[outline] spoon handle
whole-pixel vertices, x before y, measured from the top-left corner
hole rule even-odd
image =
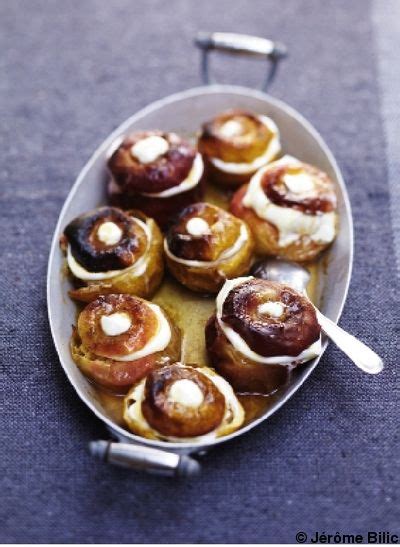
[[[363,343],[337,325],[317,310],[317,317],[323,331],[354,363],[358,367],[365,372],[371,374],[376,374],[382,371],[383,367],[383,362],[379,356],[371,349]]]

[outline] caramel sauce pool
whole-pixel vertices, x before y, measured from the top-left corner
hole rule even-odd
[[[152,300],[164,308],[182,331],[182,362],[189,364],[193,363],[202,366],[210,366],[206,351],[204,331],[206,322],[215,310],[215,295],[207,296],[189,290],[178,283],[166,272],[163,282]],[[266,410],[274,404],[279,396],[279,392],[269,395],[238,394],[238,397],[245,411],[245,425],[261,416]],[[99,401],[110,419],[120,426],[126,429],[123,419],[123,396],[115,396],[96,386],[96,393]],[[204,201],[214,204],[227,210],[231,194],[209,186],[206,191]],[[323,263],[323,259],[307,264],[307,268],[312,276],[307,289],[308,295],[313,302],[317,304],[317,288],[318,274]]]

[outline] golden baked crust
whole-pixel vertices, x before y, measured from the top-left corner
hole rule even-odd
[[[167,250],[166,257],[167,266],[172,275],[181,283],[192,290],[197,292],[214,293],[218,291],[226,280],[246,274],[251,267],[254,245],[251,233],[246,225],[225,211],[209,204],[195,204],[182,212],[176,224],[177,228],[172,227],[168,233],[166,239]],[[220,233],[224,235],[223,241],[211,234],[206,241],[202,237],[192,242],[198,252],[197,256],[191,256],[189,260],[205,261],[210,263],[201,266],[179,262],[175,254],[179,249],[179,245],[173,245],[175,239],[179,233],[184,234],[183,224],[194,216],[202,218],[207,216],[207,212],[212,210],[215,218],[210,219],[214,227],[219,221],[223,228]],[[234,244],[242,229],[246,232],[246,239],[236,253],[225,259],[218,259],[222,252]],[[233,226],[234,239],[226,237]],[[186,251],[190,246],[191,240],[185,246]],[[216,246],[218,255],[214,255]]]
[[[254,210],[243,205],[243,199],[247,191],[248,185],[243,185],[233,196],[230,206],[230,211],[236,216],[244,220],[250,228],[255,241],[256,254],[275,256],[298,262],[306,262],[312,260],[332,243],[318,243],[307,237],[302,237],[298,240],[284,247],[279,245],[279,232],[276,226],[264,219],[258,217]]]
[[[259,118],[259,117],[247,111],[236,109],[222,113],[211,120],[204,123],[202,127],[202,132],[199,138],[198,145],[198,149],[203,155],[220,159],[225,162],[236,163],[249,163],[264,152],[273,136],[271,132]],[[241,129],[240,133],[229,137],[225,136],[221,129],[224,124],[230,121],[235,121]]]
[[[171,338],[169,343],[164,350],[132,361],[120,361],[94,353],[89,347],[84,344],[77,328],[73,327],[72,335],[70,345],[71,354],[74,361],[82,372],[84,374],[95,383],[117,393],[126,393],[132,385],[147,375],[151,370],[179,360],[181,352],[181,334],[178,328],[163,309],[171,330]],[[117,298],[123,295],[108,295],[106,299],[113,297]],[[92,347],[96,346],[95,340],[92,341]],[[105,345],[103,340],[103,355]],[[90,333],[86,333],[88,337]]]
[[[257,167],[246,173],[225,172],[213,163],[212,159],[218,159],[228,163],[250,163],[265,152],[276,135],[261,121],[259,117],[250,112],[237,109],[223,113],[202,125],[202,132],[198,140],[198,149],[202,153],[204,161],[206,178],[211,182],[226,188],[235,188],[247,182],[257,169]],[[239,134],[228,137],[220,130],[225,123],[232,121],[236,123],[243,129]],[[272,161],[275,156],[271,156],[268,161]]]
[[[87,305],[79,315],[77,326],[82,343],[88,350],[96,355],[113,359],[123,357],[139,350],[152,338],[157,334],[159,323],[157,316],[147,301],[132,295],[120,294],[110,294],[101,296]],[[102,317],[117,313],[130,317],[131,323],[127,330],[117,335],[109,335],[104,332],[101,323]]]

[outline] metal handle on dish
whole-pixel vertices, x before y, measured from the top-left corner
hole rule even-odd
[[[210,79],[208,57],[208,53],[213,50],[217,50],[228,54],[254,56],[269,60],[269,68],[265,79],[261,89],[266,90],[269,86],[274,78],[279,61],[287,55],[287,49],[285,45],[279,42],[274,42],[267,39],[255,36],[241,34],[216,32],[211,33],[207,32],[199,32],[195,39],[195,45],[201,49],[202,53],[201,68],[202,78],[205,84],[210,84]]]
[[[322,329],[326,334],[336,345],[340,349],[362,370],[370,374],[377,374],[383,370],[383,362],[379,356],[371,349],[362,342],[349,333],[344,330],[317,310],[317,317]]]
[[[196,475],[200,472],[200,463],[188,456],[165,451],[134,444],[98,440],[89,443],[89,450],[92,455],[108,463],[131,469],[138,471],[144,471],[151,474],[166,476],[176,477],[180,476],[185,477]]]

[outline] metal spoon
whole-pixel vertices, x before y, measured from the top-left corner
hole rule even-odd
[[[330,338],[353,362],[356,366],[365,372],[371,374],[376,374],[382,371],[383,367],[383,363],[380,357],[372,350],[363,343],[337,325],[325,316],[316,308],[317,318],[324,334]],[[289,261],[271,258],[258,262],[253,266],[252,273],[255,277],[261,278],[288,284],[300,292],[306,293],[306,288],[310,280],[310,274],[306,269],[298,264]]]

